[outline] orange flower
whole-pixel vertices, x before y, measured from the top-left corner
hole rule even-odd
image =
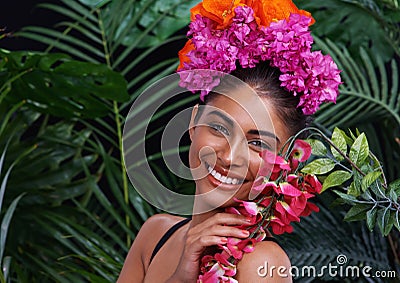
[[[246,0],[205,0],[191,9],[191,19],[193,22],[195,15],[199,14],[210,19],[214,21],[218,24],[217,27],[219,30],[225,28],[230,25],[234,16],[234,9],[240,5],[245,5]]]
[[[179,70],[182,68],[183,68],[185,62],[190,62],[190,58],[187,56],[188,52],[195,49],[195,48],[191,40],[189,39],[186,43],[184,47],[178,52],[178,56],[179,56],[180,63],[177,70]]]
[[[313,24],[315,21],[309,12],[303,10],[299,10],[294,3],[290,0],[247,0],[246,5],[250,6],[254,10],[256,19],[258,24],[264,26],[269,26],[271,22],[276,22],[284,19],[288,19],[291,13],[300,14],[311,18],[312,19],[310,24]]]
[[[258,25],[265,26],[269,26],[272,22],[276,22],[284,19],[288,19],[291,13],[300,14],[311,18],[311,26],[315,21],[309,12],[303,10],[299,10],[291,0],[204,0],[191,9],[191,20],[194,21],[197,14],[210,19],[217,23],[217,29],[222,29],[227,27],[231,24],[235,8],[239,6],[250,6],[254,11],[254,15]],[[179,70],[183,68],[183,64],[190,61],[186,54],[190,51],[194,49],[194,45],[190,39],[183,48],[178,53],[180,61]]]
[[[271,22],[275,22],[284,19],[288,19],[291,13],[300,14],[312,18],[311,25],[315,22],[310,13],[304,10],[299,10],[291,0],[205,0],[191,9],[191,19],[193,22],[195,15],[199,14],[216,22],[218,29],[223,29],[230,25],[234,16],[234,9],[241,5],[246,5],[250,7],[254,10],[256,20],[258,25],[269,26]]]

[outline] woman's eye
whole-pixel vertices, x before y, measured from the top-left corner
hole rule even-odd
[[[229,135],[229,131],[223,126],[219,124],[210,124],[210,127],[214,130],[224,135]]]
[[[253,140],[248,143],[262,150],[267,149],[271,150],[271,146],[265,142],[260,140]]]

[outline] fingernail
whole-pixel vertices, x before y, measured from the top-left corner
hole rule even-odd
[[[249,236],[249,231],[246,230],[242,230],[241,233],[245,236]]]
[[[226,244],[228,241],[228,239],[226,238],[221,238],[220,241],[222,244]]]

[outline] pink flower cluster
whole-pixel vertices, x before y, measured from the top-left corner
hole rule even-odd
[[[274,234],[290,233],[294,230],[290,223],[294,221],[298,222],[302,216],[307,216],[313,211],[317,212],[319,207],[307,201],[321,191],[322,186],[315,175],[299,173],[299,165],[307,161],[311,154],[311,146],[303,140],[296,140],[290,153],[288,160],[269,151],[264,151],[260,154],[265,163],[259,172],[260,176],[253,186],[252,192],[257,194],[253,201],[236,200],[239,206],[225,208],[226,212],[243,215],[252,220],[246,225],[237,226],[238,228],[249,230],[250,236],[245,239],[228,238],[227,244],[218,246],[219,251],[213,255],[206,255],[202,258],[200,274],[197,283],[225,282],[238,282],[234,278],[238,261],[242,258],[244,253],[252,252],[256,243],[265,239],[267,229],[270,228]]]
[[[191,22],[188,34],[195,48],[186,54],[189,59],[178,72],[182,75],[180,85],[192,91],[201,90],[202,99],[219,81],[218,75],[210,73],[206,70],[213,70],[225,73],[230,73],[236,69],[237,62],[244,68],[253,68],[259,61],[269,61],[272,66],[279,68],[282,74],[280,78],[282,86],[295,95],[300,95],[300,101],[299,105],[305,114],[309,115],[318,110],[320,103],[330,101],[335,102],[338,92],[338,87],[341,83],[340,72],[330,56],[324,55],[319,51],[311,52],[311,46],[313,42],[308,26],[311,20],[310,18],[299,14],[291,14],[288,20],[282,20],[271,23],[268,27],[258,25],[255,18],[253,8],[246,6],[239,6],[234,9],[235,15],[231,24],[225,29],[217,29],[215,21],[197,14],[195,20]],[[188,70],[198,70],[195,75],[188,75]]]

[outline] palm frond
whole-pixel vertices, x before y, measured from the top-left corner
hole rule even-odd
[[[345,47],[339,47],[329,40],[323,41],[316,39],[316,44],[333,57],[338,65],[343,71],[341,74],[344,82],[340,87],[340,94],[335,105],[324,105],[317,114],[316,121],[331,129],[336,125],[345,128],[386,118],[392,119],[400,126],[400,91],[398,83],[398,64],[394,58],[390,63],[392,77],[389,80],[386,67],[379,55],[373,60],[364,49],[360,49],[363,65],[358,65]],[[340,115],[334,115],[334,113],[343,113]],[[374,67],[374,60],[378,67]]]
[[[317,278],[324,280],[338,280],[341,282],[353,282],[351,278],[336,277],[328,273],[327,269],[322,268],[331,265],[336,266],[339,273],[339,267],[353,266],[362,267],[367,265],[372,267],[375,270],[391,270],[387,254],[389,248],[385,238],[381,237],[379,233],[371,233],[364,223],[347,222],[343,222],[344,211],[333,208],[329,206],[332,201],[332,197],[325,194],[320,196],[317,203],[320,209],[319,213],[314,213],[308,217],[302,218],[300,223],[294,224],[294,232],[290,234],[285,234],[278,237],[280,243],[288,254],[292,264],[299,271],[299,277],[295,278],[295,282],[312,282]],[[341,264],[337,262],[339,256],[345,256],[347,260],[347,264]],[[367,277],[363,279],[362,274],[357,278],[357,282],[369,282]],[[307,268],[311,266],[311,271],[316,271],[313,277],[312,272],[308,273]],[[374,278],[375,282],[385,282]],[[301,273],[305,270],[305,274]]]
[[[355,58],[358,59],[358,51],[360,47],[370,50],[372,54],[381,54],[385,62],[393,57],[394,53],[400,56],[400,28],[398,24],[400,20],[399,13],[400,9],[397,4],[397,0],[379,1],[381,0],[327,0],[322,2],[317,0],[295,0],[298,6],[312,13],[318,24],[312,27],[313,32],[318,36],[329,39],[347,46]],[[368,33],[364,32],[367,28]]]

